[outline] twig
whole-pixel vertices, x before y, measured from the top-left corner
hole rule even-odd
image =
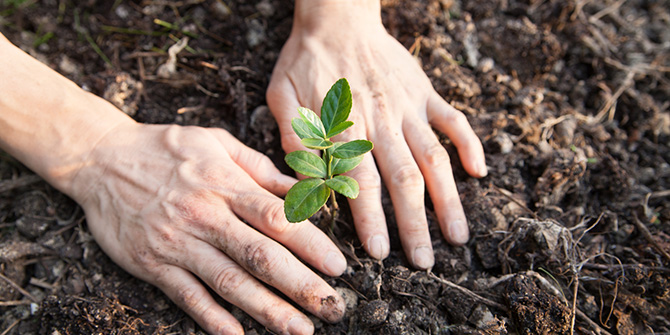
[[[637,228],[639,229],[646,240],[660,253],[667,259],[670,260],[670,254],[663,249],[654,238],[646,226],[641,222],[637,216],[638,215],[634,215],[633,217]]]
[[[658,191],[650,193],[649,198],[657,198],[666,197],[670,196],[670,190],[665,190],[661,191]]]
[[[475,293],[468,289],[442,278],[438,277],[432,273],[429,273],[429,276],[442,283],[463,293],[476,301],[480,302],[495,308],[506,311],[509,309],[503,305],[483,297]]]
[[[30,293],[28,292],[13,281],[7,277],[0,273],[0,279],[4,280],[11,286],[28,298],[34,302],[38,302],[39,300],[34,296]]]
[[[606,7],[606,8],[589,17],[589,22],[593,23],[593,21],[598,20],[603,17],[612,13],[613,13],[619,9],[623,3],[627,1],[628,0],[620,0],[614,4]]]
[[[600,326],[595,322],[592,320],[584,313],[581,310],[577,309],[576,312],[579,317],[584,321],[590,325],[596,332],[596,333],[604,335],[613,335],[607,331]]]
[[[0,335],[7,335],[21,320],[22,319],[18,319],[14,321],[8,328],[3,331]]]
[[[575,334],[574,333],[574,329],[576,316],[577,307],[576,305],[577,303],[577,299],[579,284],[579,274],[580,273],[576,272],[574,273],[573,292],[571,311],[570,332],[571,335]]]
[[[8,301],[0,301],[0,306],[6,307],[7,306],[11,306],[28,305],[32,303],[31,301],[27,300],[12,300]]]
[[[627,73],[627,74],[623,82],[615,92],[615,93],[608,98],[605,103],[601,108],[596,117],[596,119],[601,122],[605,120],[606,115],[609,121],[613,120],[616,108],[616,104],[618,99],[623,93],[627,89],[631,87],[634,83],[633,78],[636,73],[635,71],[631,71]]]
[[[30,185],[39,181],[43,179],[36,175],[28,175],[13,179],[0,182],[0,193],[6,192],[14,189]]]
[[[670,272],[670,268],[654,266],[650,266],[639,264],[620,264],[620,268],[624,269],[628,269],[643,268],[651,271],[664,272]],[[611,270],[615,267],[614,265],[598,264],[584,264],[583,268],[598,270]]]

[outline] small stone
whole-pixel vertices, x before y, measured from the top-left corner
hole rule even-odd
[[[75,63],[66,55],[62,55],[61,59],[59,63],[59,69],[63,72],[61,73],[72,75],[77,75],[81,73],[81,66]]]
[[[15,223],[17,230],[23,235],[29,238],[36,238],[41,236],[50,226],[50,222],[43,219],[24,216],[18,219]]]
[[[219,0],[213,3],[212,8],[213,12],[216,17],[220,19],[224,19],[230,16],[232,12],[230,8],[223,2],[223,1]]]
[[[249,22],[248,31],[246,35],[247,42],[250,47],[253,48],[262,43],[266,40],[265,28],[261,22],[257,20],[253,20]]]
[[[491,71],[494,67],[495,64],[493,59],[489,57],[484,57],[479,61],[478,68],[482,73],[487,73]]]
[[[270,17],[274,15],[275,11],[274,5],[268,0],[264,0],[262,1],[256,5],[256,8],[262,16],[266,17]]]
[[[115,12],[115,14],[121,19],[127,19],[130,13],[128,7],[127,8],[124,4],[120,4],[116,7]]]
[[[501,133],[493,138],[493,142],[496,148],[497,149],[498,149],[500,153],[504,154],[508,154],[509,153],[513,150],[514,144],[510,136],[506,133]]]
[[[346,313],[351,313],[356,310],[356,308],[358,304],[358,296],[355,291],[351,290],[352,289],[341,287],[336,287],[335,289],[338,294],[344,299],[346,306]]]

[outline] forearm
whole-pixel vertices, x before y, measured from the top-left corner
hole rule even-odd
[[[0,123],[0,147],[19,160],[60,190],[71,195],[73,191],[71,183],[80,167],[84,165],[89,152],[104,135],[119,125],[135,122],[106,101],[83,90],[75,84],[25,53],[15,46],[0,33]]]
[[[320,28],[324,26],[338,26],[342,28],[348,28],[353,25],[368,24],[373,24],[373,26],[382,26],[381,21],[381,6],[379,0],[295,0],[294,23],[294,31],[298,28],[308,31],[312,31]]]

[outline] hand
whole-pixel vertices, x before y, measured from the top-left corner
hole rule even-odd
[[[318,270],[333,276],[339,275],[346,269],[346,261],[336,246],[318,229],[308,222],[293,224],[286,221],[283,211],[283,201],[275,195],[283,195],[296,180],[280,173],[267,157],[246,147],[227,132],[219,129],[124,123],[111,131],[97,144],[71,185],[71,196],[84,207],[90,230],[102,248],[114,261],[132,274],[158,287],[205,329],[212,334],[242,334],[243,330],[235,318],[216,302],[198,278],[224,299],[239,307],[274,332],[285,334],[313,334],[313,325],[309,319],[258,281],[262,281],[274,287],[316,316],[330,322],[338,321],[344,313],[344,304],[339,295],[319,277],[294,257],[282,244]]]
[[[296,1],[293,30],[281,53],[273,74],[267,94],[268,104],[279,124],[283,147],[286,152],[302,149],[299,139],[291,129],[291,119],[298,116],[297,108],[302,105],[318,111],[325,93],[338,78],[346,77],[351,84],[354,104],[350,119],[355,122],[354,127],[340,135],[342,140],[362,138],[371,140],[375,146],[372,155],[368,154],[361,165],[348,174],[359,181],[361,191],[358,198],[350,203],[358,235],[368,253],[373,257],[381,259],[389,254],[388,232],[381,203],[381,174],[391,196],[402,243],[410,261],[417,268],[429,268],[435,264],[424,205],[424,179],[433,202],[443,234],[448,241],[456,245],[464,244],[469,238],[467,223],[454,180],[448,155],[431,129],[431,125],[446,134],[456,146],[465,170],[472,176],[481,177],[487,174],[482,145],[463,114],[444,101],[434,89],[423,71],[407,50],[385,31],[381,21],[378,1],[305,1]]]

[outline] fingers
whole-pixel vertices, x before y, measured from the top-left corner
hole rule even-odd
[[[375,141],[374,155],[390,194],[395,210],[396,219],[403,248],[407,253],[409,261],[417,268],[426,269],[432,267],[434,263],[434,259],[424,206],[424,181],[419,168],[414,160],[400,129],[389,129],[379,133],[384,134],[384,140]]]
[[[211,129],[217,138],[229,153],[234,161],[262,187],[268,190],[278,196],[283,196],[297,181],[296,179],[281,173],[268,157],[246,146],[228,132],[220,129]]]
[[[428,101],[428,116],[429,122],[439,130],[445,133],[456,146],[461,161],[466,171],[471,175],[475,177],[483,177],[487,175],[487,170],[483,148],[479,139],[473,130],[464,114],[456,109],[441,98],[438,93],[433,92]]]
[[[331,276],[340,276],[346,269],[346,260],[340,251],[330,239],[319,229],[308,221],[304,221],[300,223],[289,223],[285,216],[282,201],[268,194],[260,194],[256,192],[241,192],[234,201],[237,205],[234,209],[235,213],[266,235],[272,238],[293,251],[296,255],[322,272]]]
[[[227,311],[217,303],[197,279],[193,277],[190,273],[176,266],[164,265],[156,270],[158,275],[153,283],[159,288],[175,303],[211,334],[243,334],[244,330],[236,319]]]
[[[235,219],[229,219],[224,222],[212,222],[206,223],[212,230],[201,238],[222,251],[253,276],[274,287],[313,314],[329,322],[339,321],[344,314],[344,301],[328,284],[299,261],[283,246],[240,221]],[[203,262],[199,257],[186,262],[186,264],[196,262],[214,264],[207,262]],[[244,293],[243,289],[235,289],[232,291]]]
[[[193,246],[189,255],[191,259],[184,262],[188,267],[190,271],[198,275],[208,286],[212,288],[225,300],[239,307],[255,319],[276,333],[287,334],[312,334],[314,329],[312,322],[303,314],[290,304],[280,298],[259,282],[235,262],[217,249],[199,240],[200,245]]]
[[[378,259],[384,259],[389,255],[390,247],[387,225],[381,201],[381,180],[375,164],[371,154],[366,154],[363,160],[359,166],[346,174],[358,181],[359,185],[359,198],[349,201],[358,236],[368,254],[372,257]]]
[[[404,123],[404,132],[409,145],[425,179],[443,234],[448,241],[455,245],[461,245],[467,242],[469,235],[467,223],[453,175],[449,157],[447,152],[437,139],[430,126],[422,121],[417,120]]]

